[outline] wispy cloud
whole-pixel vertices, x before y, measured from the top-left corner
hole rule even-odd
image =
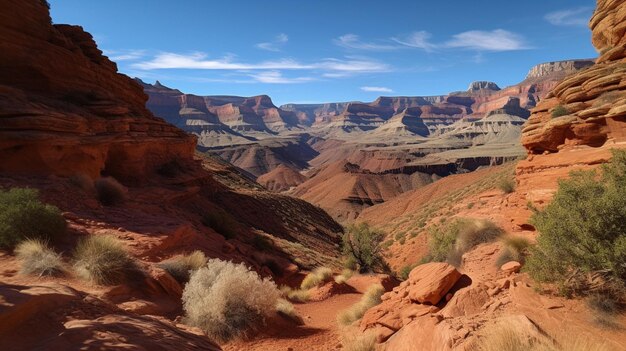
[[[138,60],[146,56],[146,50],[103,50],[104,54],[109,57],[109,59],[115,62],[120,61],[125,61]]]
[[[481,51],[511,51],[529,49],[523,37],[517,34],[501,29],[497,29],[492,31],[488,31],[474,30],[461,33],[454,35],[452,39],[444,44],[445,47],[454,48],[471,49]]]
[[[281,51],[281,47],[285,45],[288,41],[289,39],[287,35],[283,33],[277,35],[273,41],[259,43],[254,46],[260,49],[268,51],[277,52]]]
[[[208,59],[207,55],[203,53],[179,54],[166,52],[158,54],[150,60],[135,63],[130,67],[143,70],[172,69],[191,69],[214,70],[264,70],[268,71],[275,70],[319,70],[335,72],[357,73],[380,72],[386,72],[392,69],[388,64],[368,59],[358,58],[351,58],[343,59],[329,58],[316,62],[308,63],[304,63],[288,58],[271,61],[266,61],[254,63],[236,62],[232,56],[218,59]]]
[[[361,41],[358,35],[352,34],[346,34],[332,40],[334,44],[345,48],[363,50],[379,51],[392,50],[399,48],[397,45],[383,44],[384,43],[367,42]]]
[[[577,7],[579,8],[566,9],[553,12],[546,14],[544,19],[553,25],[560,26],[587,26],[593,8],[589,7]]]
[[[418,48],[423,49],[427,51],[431,51],[437,47],[429,41],[432,35],[426,31],[419,31],[411,34],[405,37],[400,38],[394,37],[390,39],[399,44],[407,47]]]
[[[312,77],[299,77],[291,78],[283,76],[280,71],[264,71],[255,74],[251,74],[250,77],[254,79],[256,82],[272,84],[294,84],[310,82],[316,79]]]
[[[393,91],[392,89],[385,87],[368,86],[364,86],[360,88],[362,91],[371,92],[388,93],[392,93]]]

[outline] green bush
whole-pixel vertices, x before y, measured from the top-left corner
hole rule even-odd
[[[429,253],[423,261],[427,261],[447,262],[456,266],[461,265],[461,258],[463,254],[479,244],[493,241],[505,232],[493,223],[487,220],[457,218],[446,226],[440,225],[434,228],[429,239]]]
[[[96,190],[98,199],[101,204],[107,206],[114,206],[120,204],[126,200],[126,196],[127,192],[126,188],[115,179],[111,177],[106,177],[96,180],[95,185]]]
[[[38,197],[38,191],[34,189],[20,188],[13,188],[7,191],[0,190],[0,247],[5,248],[12,248],[25,239],[40,239],[53,241],[62,238],[66,233],[67,224],[60,211],[57,207],[42,203]]]
[[[382,257],[384,234],[378,230],[371,228],[366,222],[348,227],[342,238],[343,251],[346,256],[351,257],[356,261],[360,273],[375,271],[383,271],[388,268]]]
[[[138,272],[136,265],[124,248],[120,240],[112,236],[104,235],[91,235],[79,241],[74,254],[75,261],[74,268],[79,277],[97,284],[110,285],[121,283],[127,281],[133,274]]]
[[[615,149],[611,163],[603,165],[601,175],[594,171],[584,171],[572,172],[570,179],[560,181],[558,189],[551,203],[547,205],[543,211],[538,211],[532,216],[531,221],[538,231],[537,245],[531,251],[531,256],[527,259],[526,268],[535,279],[542,281],[564,282],[567,276],[576,271],[586,272],[607,271],[615,278],[626,282],[626,151]]]
[[[410,273],[417,265],[418,264],[411,264],[403,266],[398,274],[398,278],[403,281],[408,279],[408,277]]]
[[[237,231],[239,226],[238,222],[231,217],[231,216],[221,209],[218,209],[213,211],[205,213],[202,217],[202,224],[212,229],[216,232],[221,235],[226,239],[231,239],[236,237],[238,233]]]
[[[551,114],[553,118],[555,118],[567,115],[569,114],[569,112],[564,106],[560,105],[558,105],[553,109]]]

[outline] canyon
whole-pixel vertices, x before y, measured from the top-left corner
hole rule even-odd
[[[441,96],[381,97],[372,102],[340,102],[275,106],[270,97],[199,96],[124,76],[100,50],[92,36],[77,25],[53,24],[46,0],[1,0],[0,9],[0,195],[15,188],[35,189],[42,203],[55,207],[66,225],[66,236],[45,243],[57,252],[66,272],[59,276],[25,274],[18,249],[0,246],[0,349],[5,350],[282,350],[301,351],[354,350],[359,344],[368,350],[475,351],[496,327],[511,327],[527,342],[554,345],[554,350],[568,350],[568,341],[583,340],[599,350],[624,350],[626,315],[619,308],[609,324],[600,323],[586,296],[562,294],[559,285],[535,281],[526,269],[524,259],[499,261],[507,248],[506,239],[515,238],[536,246],[539,233],[531,217],[551,203],[561,181],[577,170],[593,170],[611,162],[612,150],[626,150],[626,3],[619,0],[599,0],[589,24],[598,59],[548,62],[532,67],[522,83],[501,89],[495,82],[471,82],[467,90]],[[181,282],[163,263],[197,251],[206,258],[242,264],[292,304],[292,317],[275,308],[246,338],[225,341],[212,338],[188,318],[183,299],[190,282]],[[106,285],[80,278],[73,258],[84,239],[113,237],[132,260],[136,275],[125,281]],[[459,254],[458,262],[427,262],[433,235],[457,220],[492,224],[501,232],[499,238],[477,244]],[[374,272],[361,272],[349,264],[345,248],[354,224],[368,223],[382,238],[377,247],[385,264]],[[97,185],[115,178],[122,199],[113,205],[103,202]],[[342,313],[368,303],[373,287],[378,287],[380,298],[347,323],[341,321]],[[329,275],[307,289],[302,286],[322,269]],[[291,298],[291,293],[306,293],[306,298]]]

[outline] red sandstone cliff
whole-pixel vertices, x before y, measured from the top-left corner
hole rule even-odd
[[[196,145],[193,137],[155,117],[145,106],[147,98],[141,87],[126,76],[117,73],[117,67],[97,47],[91,35],[78,26],[52,24],[47,6],[39,1],[1,0],[0,5],[0,106],[0,172],[69,174],[82,173],[95,177],[102,173],[129,180],[143,177],[162,165],[174,159],[191,160]]]

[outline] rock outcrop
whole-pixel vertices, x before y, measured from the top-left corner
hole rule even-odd
[[[159,167],[175,159],[184,162],[192,159],[196,139],[153,115],[145,106],[147,98],[140,87],[129,78],[117,73],[116,64],[108,60],[97,47],[91,35],[78,26],[52,24],[48,9],[43,1],[31,1],[5,0],[0,5],[0,149],[0,172],[51,173],[62,175],[82,173],[94,178],[103,174],[131,180],[145,177]]]
[[[475,81],[477,82],[472,82],[469,86],[467,90],[470,92],[481,90],[483,89],[492,90],[496,91],[501,90],[500,88],[496,83],[487,81]]]
[[[543,63],[535,66],[531,68],[526,77],[526,79],[535,79],[544,77],[558,73],[570,74],[593,65],[595,60],[568,60],[552,62]]]

